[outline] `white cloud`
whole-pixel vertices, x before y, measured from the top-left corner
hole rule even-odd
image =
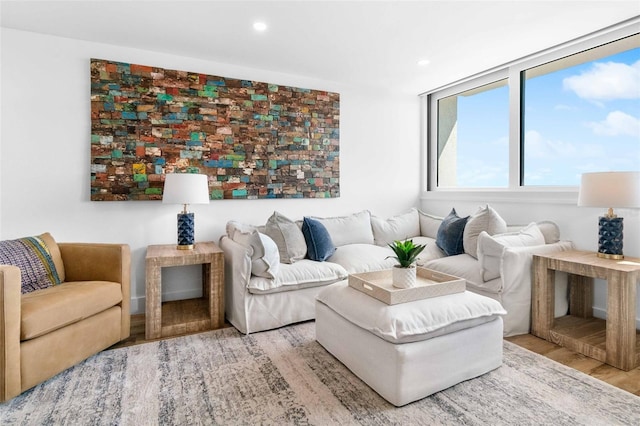
[[[508,169],[506,165],[504,166],[486,165],[481,161],[474,161],[476,160],[467,162],[458,169],[462,170],[458,174],[458,185],[468,187],[493,187],[497,185],[508,186]]]
[[[640,119],[620,111],[613,111],[608,114],[604,121],[598,122],[590,122],[585,124],[592,129],[595,134],[605,136],[629,135],[631,136],[640,137]]]
[[[581,144],[577,145],[571,142],[561,141],[556,141],[544,138],[539,132],[532,130],[525,133],[525,144],[526,154],[528,158],[561,160],[566,158],[572,160],[576,158],[596,158],[601,157],[604,153],[603,146],[596,144]]]
[[[526,155],[533,158],[554,158],[572,156],[576,154],[577,149],[573,144],[561,141],[553,141],[546,139],[538,132],[534,130],[526,131],[525,138]]]
[[[537,170],[525,172],[525,181],[531,184],[540,183],[538,182],[543,182],[548,178],[553,175],[553,170],[549,168],[541,168]]]
[[[581,74],[568,77],[563,80],[563,88],[574,92],[581,98],[595,101],[600,100],[604,101],[618,99],[636,99],[640,98],[640,60],[631,65],[622,63],[610,62],[603,63],[599,62],[594,63],[592,68]]]

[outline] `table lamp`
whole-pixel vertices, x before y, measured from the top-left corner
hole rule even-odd
[[[209,199],[208,182],[207,175],[187,173],[171,173],[165,175],[163,195],[162,203],[177,204],[183,204],[183,212],[177,214],[177,227],[178,243],[177,248],[183,250],[191,250],[194,246],[194,213],[188,213],[187,208],[188,204],[209,204]]]
[[[603,258],[616,259],[623,259],[623,218],[616,216],[613,211],[613,207],[626,208],[635,208],[640,207],[640,172],[596,172],[582,174],[578,200],[578,206],[597,207],[608,207],[608,212],[603,216],[599,217],[599,223],[598,256]]]

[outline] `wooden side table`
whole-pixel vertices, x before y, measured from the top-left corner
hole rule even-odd
[[[576,251],[567,251],[533,256],[534,280],[532,288],[532,334],[628,372],[640,363],[640,335],[635,326],[637,284],[640,279],[640,258],[627,258],[622,260],[602,259],[592,252]],[[570,298],[569,315],[559,318],[554,318],[554,288],[555,270],[569,273]],[[608,284],[607,307],[607,321],[592,317],[593,278],[606,279]]]
[[[196,243],[193,250],[178,250],[175,245],[148,245],[146,256],[146,304],[145,333],[146,339],[151,339],[218,328],[222,327],[224,323],[224,260],[222,250],[213,242]],[[161,269],[165,267],[195,265],[202,264],[203,296],[200,298],[174,301],[162,303]]]

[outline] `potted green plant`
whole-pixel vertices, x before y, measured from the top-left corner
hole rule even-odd
[[[414,264],[419,254],[423,251],[426,246],[424,245],[415,245],[411,239],[403,241],[394,240],[393,244],[387,244],[394,252],[396,256],[388,256],[394,258],[398,261],[398,265],[394,266],[392,273],[392,283],[394,287],[401,288],[405,288],[414,287],[416,283],[416,268]]]

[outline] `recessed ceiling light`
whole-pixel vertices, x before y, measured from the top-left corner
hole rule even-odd
[[[253,25],[254,30],[261,32],[266,30],[267,28],[267,27],[266,23],[262,22],[255,22]]]
[[[422,59],[417,62],[417,64],[420,66],[425,66],[431,63],[430,62],[428,59]]]

